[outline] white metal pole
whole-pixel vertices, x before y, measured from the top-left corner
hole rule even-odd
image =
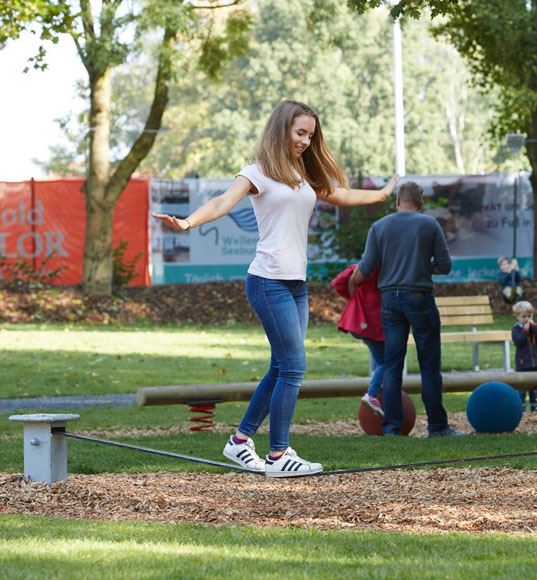
[[[395,124],[395,153],[396,171],[401,177],[406,174],[405,146],[404,123],[403,79],[402,46],[401,30],[399,18],[393,22],[393,63],[394,85],[394,102]]]

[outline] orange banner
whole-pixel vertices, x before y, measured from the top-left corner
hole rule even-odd
[[[82,283],[85,230],[85,200],[81,189],[84,181],[80,179],[62,179],[57,180],[14,183],[0,182],[0,264],[2,277],[11,278],[22,274],[22,269],[28,268],[37,274],[41,280],[58,285],[76,285]],[[148,226],[149,204],[147,180],[136,179],[130,181],[116,204],[113,221],[113,245],[114,249],[122,241],[126,241],[125,261],[129,263],[136,259],[136,275],[129,285],[137,286],[150,284]],[[58,274],[50,276],[56,269]]]

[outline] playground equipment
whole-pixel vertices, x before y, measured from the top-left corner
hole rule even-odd
[[[492,381],[482,384],[473,391],[467,402],[466,411],[469,422],[477,432],[486,433],[494,433],[511,432],[518,426],[523,414],[523,405],[519,393],[509,385],[503,382]]]
[[[33,414],[29,415],[16,415],[10,416],[10,420],[24,423],[24,473],[29,479],[43,481],[50,484],[67,478],[67,448],[65,434],[67,421],[77,420],[81,417],[77,414]]]
[[[145,406],[175,404],[219,403],[231,401],[249,401],[258,383],[254,382],[244,382],[242,383],[212,384],[196,384],[172,386],[158,386],[139,388],[138,393],[138,405]],[[443,373],[443,392],[469,392],[484,382],[495,381],[505,382],[518,389],[527,390],[534,388],[537,383],[537,372],[523,372],[482,371],[478,372]],[[306,380],[302,383],[299,398],[316,398],[361,396],[365,394],[369,385],[370,377],[353,377],[355,378]],[[421,376],[412,374],[403,377],[403,389],[409,394],[421,392]]]
[[[382,426],[381,426],[383,418],[364,402],[362,401],[358,410],[358,417],[359,423],[363,431],[368,435],[383,436]],[[408,435],[412,430],[415,424],[416,418],[416,409],[411,399],[407,393],[403,390],[402,394],[403,412],[403,422],[400,431],[401,435]],[[382,394],[379,394],[379,400],[382,404]]]
[[[66,437],[74,439],[198,463],[234,471],[245,471],[236,465],[172,452],[158,450],[71,433],[66,430],[67,421],[80,419],[78,414],[37,414],[33,415],[11,415],[10,420],[24,423],[24,475],[32,480],[41,481],[50,484],[67,478],[67,450]],[[203,403],[215,404],[226,401],[248,401],[258,383],[242,383],[156,387],[141,388],[138,392],[139,405],[187,404],[196,405]],[[444,392],[468,392],[485,382],[496,381],[508,383],[519,390],[529,390],[537,384],[537,372],[483,372],[451,373],[443,374]],[[303,383],[300,394],[301,398],[344,397],[365,395],[369,384],[369,377],[358,377],[350,379],[310,380]],[[417,463],[370,467],[363,467],[323,472],[319,476],[408,468],[517,457],[537,456],[537,450],[521,453],[450,459]],[[421,386],[421,377],[417,375],[406,375],[403,380],[403,387],[407,393],[419,393]]]

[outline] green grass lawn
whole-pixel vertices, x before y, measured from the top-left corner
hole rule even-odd
[[[237,578],[416,578],[529,578],[534,574],[536,553],[535,538],[526,536],[445,534],[417,535],[384,532],[326,531],[296,528],[215,527],[181,524],[79,521],[21,515],[0,516],[0,578]],[[0,326],[0,368],[3,372],[0,398],[131,393],[141,386],[214,382],[219,383],[257,380],[265,371],[269,349],[262,331],[256,326],[122,328],[71,326]],[[322,462],[328,470],[537,450],[537,436],[515,433],[442,439],[293,435],[292,442],[303,455]],[[69,471],[73,473],[222,471],[214,468],[69,439]],[[311,325],[307,340],[308,379],[367,375],[369,354],[363,344],[327,325]],[[187,406],[71,409],[82,417],[68,426],[71,431],[165,428],[188,424],[190,416]],[[114,438],[134,444],[219,460],[226,434],[204,432],[167,435]],[[356,418],[359,398],[299,399],[294,423],[327,422]],[[0,415],[0,472],[21,473],[23,460],[21,426]],[[444,370],[470,368],[471,348],[463,345],[448,345],[444,350]],[[216,421],[232,426],[242,417],[247,403],[228,403],[217,406]],[[482,368],[496,368],[502,365],[502,349],[498,344],[482,347]],[[537,469],[537,457],[480,463],[474,465],[503,465],[523,469]],[[445,395],[447,412],[463,411],[469,394],[461,393]],[[260,433],[255,440],[262,453],[268,446],[268,436]],[[413,351],[408,359],[411,373],[418,369]],[[418,413],[424,413],[419,396],[413,396]],[[511,320],[506,319],[494,328],[510,328]]]
[[[238,325],[219,327],[134,327],[122,328],[71,326],[1,325],[0,330],[0,368],[2,372],[1,398],[32,397],[62,395],[96,395],[114,393],[133,393],[141,386],[254,381],[262,377],[268,364],[269,350],[267,341],[260,326]],[[335,378],[368,375],[369,355],[364,344],[341,332],[331,325],[310,325],[306,343],[308,366],[307,379]],[[445,372],[471,369],[471,346],[462,344],[446,344],[443,350],[443,368]],[[501,345],[490,344],[479,347],[482,369],[500,368],[503,362]],[[412,346],[409,350],[409,372],[418,372],[415,350]],[[511,320],[506,318],[495,323],[494,328],[510,328]]]
[[[406,534],[340,531],[336,532],[294,528],[211,527],[196,525],[173,525],[146,523],[77,521],[25,516],[2,516],[0,520],[0,578],[12,579],[87,578],[97,579],[168,578],[202,579],[215,578],[383,578],[412,579],[419,577],[430,579],[444,578],[483,579],[497,578],[526,579],[534,576],[536,551],[534,539],[527,537],[509,537],[505,535],[472,536],[463,534],[451,534],[416,536]]]

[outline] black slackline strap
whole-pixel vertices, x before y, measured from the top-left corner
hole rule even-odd
[[[297,477],[313,477],[382,471],[419,468],[429,466],[454,464],[458,463],[504,459],[517,458],[533,456],[537,456],[537,451],[524,452],[471,457],[439,460],[370,467],[363,467],[329,471],[325,471],[310,475],[303,475]],[[264,476],[264,473],[251,471],[230,463],[216,461],[198,457],[144,447],[132,445],[125,443],[76,434],[64,431],[61,433],[67,437],[141,452],[199,463],[245,473]]]
[[[533,456],[537,456],[537,451],[531,451],[529,452],[523,452],[507,454],[502,454],[483,456],[460,458],[456,458],[440,460],[434,460],[422,462],[380,466],[372,467],[354,468],[322,472],[311,475],[316,476],[339,475],[365,472],[382,471],[418,468],[427,466],[442,465],[458,463],[503,459],[512,458]]]
[[[198,457],[144,447],[132,445],[125,443],[75,434],[68,432],[63,432],[63,435],[71,438],[111,446],[148,453],[151,454],[199,463],[247,473],[256,473],[242,468],[240,466],[229,463],[216,461]]]

